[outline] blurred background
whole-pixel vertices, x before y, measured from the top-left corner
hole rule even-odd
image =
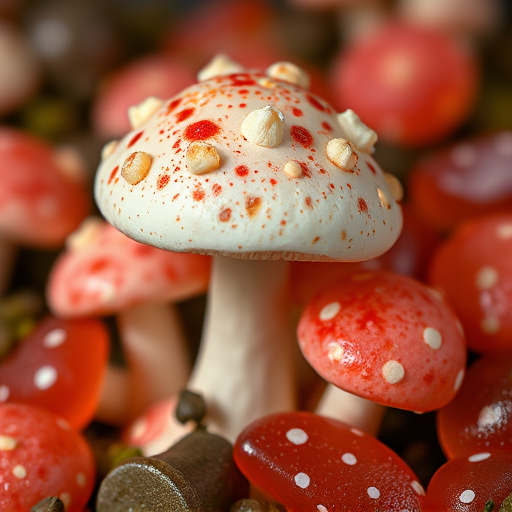
[[[291,61],[306,69],[311,79],[311,90],[329,101],[339,111],[352,107],[379,136],[375,157],[386,172],[394,174],[404,185],[406,204],[415,192],[408,186],[411,170],[426,157],[462,141],[512,129],[512,2],[506,0],[147,0],[0,0],[0,125],[25,131],[53,147],[71,148],[78,154],[84,187],[92,198],[92,183],[103,145],[130,130],[126,109],[151,95],[167,100],[196,79],[197,72],[217,54],[224,52],[247,68],[266,68],[277,61]],[[388,413],[379,437],[404,457],[425,484],[444,459],[437,443],[433,416],[393,410]],[[40,247],[29,244],[22,247],[7,281],[6,294],[26,287],[44,292],[49,270],[63,246]],[[180,305],[188,333],[197,346],[204,303],[201,297]],[[503,151],[508,154],[508,173],[494,184],[510,208],[512,193],[512,142]],[[484,166],[480,168],[479,192],[488,193]],[[451,227],[439,224],[428,227],[443,237]],[[0,159],[0,176],[12,171]],[[462,159],[469,153],[459,152]]]

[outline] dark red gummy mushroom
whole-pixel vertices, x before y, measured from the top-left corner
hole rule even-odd
[[[99,400],[106,369],[109,349],[109,338],[106,326],[99,319],[60,319],[48,316],[40,321],[29,335],[20,341],[11,352],[0,360],[0,402],[19,402],[44,408],[65,419],[73,428],[80,429],[85,427],[94,417]]]
[[[462,224],[438,249],[432,259],[429,274],[429,283],[440,291],[456,312],[466,332],[468,347],[479,354],[512,350],[512,260],[510,256],[512,249],[512,212],[480,217]]]
[[[459,457],[480,451],[495,450],[512,452],[512,352],[484,355],[470,366],[462,385],[456,397],[447,405],[438,411],[437,416],[438,439],[445,454],[448,458]]]
[[[512,453],[487,451],[478,452],[448,461],[438,469],[431,479],[427,489],[427,506],[424,512],[502,512],[500,505],[512,493]],[[510,509],[506,508],[503,512]]]
[[[320,512],[349,510],[356,511],[384,510],[388,512],[408,511],[420,512],[424,501],[424,491],[416,476],[403,460],[390,449],[375,438],[336,420],[306,412],[290,412],[263,417],[249,424],[239,435],[234,446],[235,463],[254,486],[284,505],[289,512],[301,512],[305,510]]]
[[[512,131],[501,131],[493,134],[474,136],[428,154],[413,165],[408,176],[407,187],[411,204],[423,221],[437,231],[446,233],[455,229],[461,223],[486,214],[512,212],[512,175],[510,171],[512,164]]]

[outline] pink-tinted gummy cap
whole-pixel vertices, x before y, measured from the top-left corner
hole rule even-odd
[[[87,221],[78,233],[70,237],[67,250],[57,259],[49,277],[47,292],[49,306],[55,314],[62,316],[75,316],[105,314],[110,314],[144,302],[171,300],[184,300],[207,290],[209,276],[210,258],[202,255],[174,253],[138,243],[127,237],[104,221],[91,219]]]

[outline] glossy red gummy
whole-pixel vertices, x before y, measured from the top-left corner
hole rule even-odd
[[[0,361],[0,401],[17,402],[39,406],[64,418],[73,428],[80,429],[86,426],[93,418],[102,386],[108,358],[109,336],[106,328],[98,319],[59,319],[48,316],[40,321],[31,333],[17,345],[13,351]]]
[[[301,350],[312,367],[327,381],[347,391],[382,404],[404,409],[424,412],[442,407],[452,399],[461,383],[466,363],[466,345],[459,323],[452,310],[439,294],[422,283],[410,277],[388,272],[367,272],[354,275],[349,279],[333,284],[314,297],[303,312],[298,325],[298,337]]]
[[[469,367],[462,385],[456,397],[446,406],[438,411],[437,416],[438,439],[445,454],[449,459],[485,450],[502,450],[512,452],[512,353],[483,356]]]
[[[264,417],[253,422],[242,431],[235,442],[234,451],[235,462],[251,483],[285,506],[288,512],[301,512],[307,510],[320,512],[384,510],[388,512],[403,511],[420,512],[424,498],[424,491],[411,469],[390,449],[375,438],[336,420],[307,412],[290,412]]]
[[[510,170],[512,166],[512,131],[503,131],[490,135],[480,136],[471,138],[432,153],[416,163],[408,175],[408,193],[411,203],[425,223],[440,232],[447,232],[453,230],[462,222],[484,215],[501,212],[512,212],[512,174]]]
[[[95,464],[91,450],[85,439],[63,419],[45,410],[33,406],[14,404],[0,404],[0,479],[3,491],[0,495],[0,510],[8,512],[29,512],[34,505],[48,496],[59,497],[64,503],[66,512],[82,512],[92,492],[95,479]]]
[[[429,282],[442,293],[455,310],[466,332],[468,347],[477,353],[489,353],[512,349],[512,213],[483,217],[464,223],[440,247],[432,259],[429,275]]]
[[[0,127],[0,177],[2,184],[0,188],[0,231],[3,237],[8,238],[17,243],[38,247],[60,247],[64,240],[79,224],[88,213],[91,202],[86,184],[76,177],[69,176],[59,163],[55,150],[45,142],[23,131],[5,127]]]
[[[502,502],[512,491],[512,453],[485,451],[451,460],[446,463],[438,469],[431,479],[427,491],[427,499],[428,505],[424,512],[486,512],[485,506],[491,499],[494,503],[494,510],[498,511]]]
[[[365,123],[373,128],[382,140],[406,146],[421,146],[429,144],[446,136],[465,120],[473,104],[477,88],[478,76],[475,57],[455,40],[442,32],[422,26],[398,22],[388,22],[367,36],[358,37],[350,46],[344,48],[334,60],[331,78],[334,98],[338,98],[337,108],[341,111],[347,108],[353,109]]]

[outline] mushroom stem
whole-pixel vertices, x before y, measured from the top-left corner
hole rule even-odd
[[[99,421],[111,425],[121,425],[127,422],[127,412],[130,407],[130,396],[129,373],[125,368],[109,365],[106,370],[100,396],[95,414],[95,418]]]
[[[120,337],[127,368],[124,374],[111,368],[107,374],[102,400],[96,417],[108,417],[112,424],[126,424],[144,412],[147,407],[163,399],[176,394],[185,386],[190,373],[190,358],[180,320],[175,307],[167,303],[148,302],[129,308],[119,313],[117,319]]]
[[[382,405],[350,393],[331,384],[328,384],[315,410],[316,413],[342,421],[367,433],[375,436],[379,431],[386,408]]]
[[[17,251],[15,246],[6,239],[0,236],[0,295],[4,294],[8,288],[10,283],[12,270],[13,269]]]
[[[234,441],[241,430],[251,421],[268,414],[293,410],[296,406],[294,366],[294,355],[295,341],[289,313],[288,286],[288,262],[276,261],[235,259],[216,256],[213,263],[204,330],[199,353],[188,388],[202,393],[207,403],[205,422],[210,431],[216,432]]]

